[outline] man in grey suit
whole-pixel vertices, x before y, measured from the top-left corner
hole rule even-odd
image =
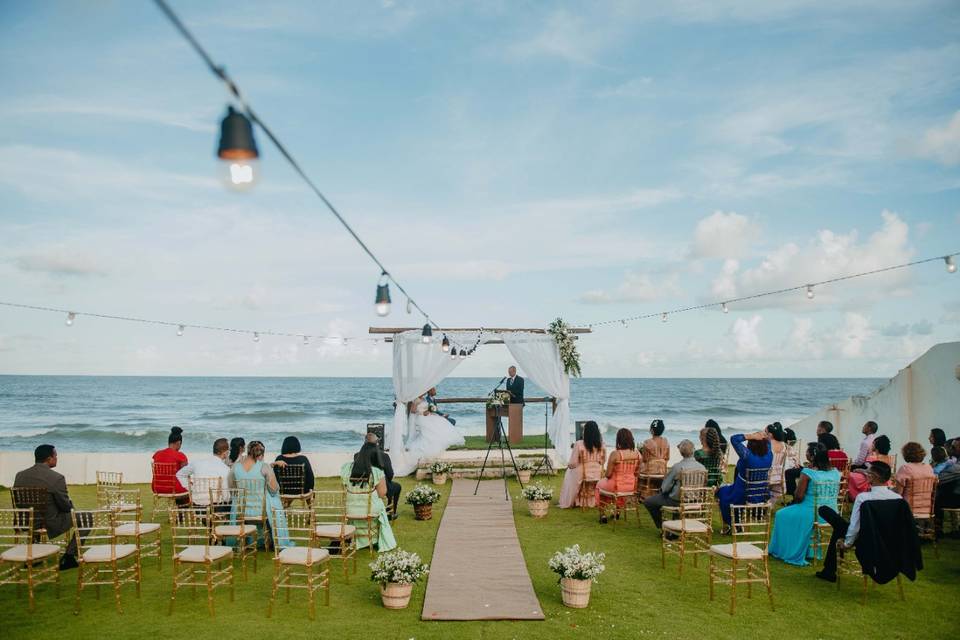
[[[73,504],[68,494],[65,477],[52,469],[57,465],[57,451],[53,445],[44,444],[35,448],[35,465],[17,473],[14,482],[13,487],[40,487],[46,489],[48,498],[44,519],[49,539],[53,539],[72,529],[72,518]],[[78,567],[76,536],[70,536],[66,550],[60,561],[60,570]]]
[[[694,446],[691,441],[685,439],[680,442],[678,448],[683,459],[672,467],[662,481],[660,492],[645,499],[643,504],[649,512],[657,528],[661,528],[661,511],[663,506],[679,506],[681,471],[691,470],[707,471],[705,467],[694,459]]]

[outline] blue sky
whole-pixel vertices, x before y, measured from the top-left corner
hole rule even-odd
[[[274,2],[172,3],[328,195],[433,318],[443,326],[543,326],[557,315],[579,324],[718,300],[957,251],[960,244],[960,9],[955,2],[688,2],[658,8],[631,3]],[[227,193],[216,180],[216,128],[229,97],[150,2],[0,3],[0,299],[66,308],[255,329],[363,337],[371,324],[418,325],[395,292],[395,312],[383,322],[371,310],[378,272],[260,135],[262,181],[248,194]],[[580,342],[586,376],[891,376],[934,343],[960,336],[960,275],[932,265],[821,289],[812,302],[797,294],[734,307],[727,316],[714,309],[598,330]],[[302,345],[293,340],[190,331],[179,339],[173,330],[84,318],[68,329],[57,315],[0,309],[0,373],[61,373],[279,375],[390,375],[390,347],[365,341]],[[467,375],[496,375],[508,362],[503,347],[489,346],[457,371]]]

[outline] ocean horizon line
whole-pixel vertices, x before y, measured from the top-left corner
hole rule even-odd
[[[121,378],[180,379],[214,378],[219,379],[304,380],[392,380],[392,376],[292,376],[224,375],[215,374],[211,375],[139,374],[42,374],[0,373],[0,378],[9,377],[88,378]],[[570,380],[740,380],[888,380],[891,376],[727,376],[722,377],[714,376],[662,376],[584,376]],[[473,376],[449,376],[444,379],[471,380],[495,379],[496,375],[487,376],[477,375]]]

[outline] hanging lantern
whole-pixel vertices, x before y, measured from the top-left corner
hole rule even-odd
[[[432,329],[429,323],[426,323],[423,327],[421,335],[421,339],[424,344],[429,344],[432,339]]]
[[[391,303],[389,288],[389,283],[385,281],[386,273],[383,273],[381,277],[382,284],[378,284],[376,293],[375,304],[375,310],[378,316],[384,317],[390,313]]]
[[[444,335],[442,340],[441,347],[443,352],[446,353],[450,351],[450,343],[446,335]]]
[[[246,115],[235,110],[232,106],[228,106],[228,111],[221,123],[221,133],[217,154],[222,162],[223,181],[228,188],[239,191],[249,189],[256,182],[258,171],[258,164],[257,159],[259,155],[254,136],[252,124]]]

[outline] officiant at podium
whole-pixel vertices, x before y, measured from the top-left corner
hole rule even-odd
[[[515,366],[510,366],[508,370],[508,374],[506,382],[506,389],[510,394],[511,404],[524,404],[524,378],[516,374],[517,370]]]

